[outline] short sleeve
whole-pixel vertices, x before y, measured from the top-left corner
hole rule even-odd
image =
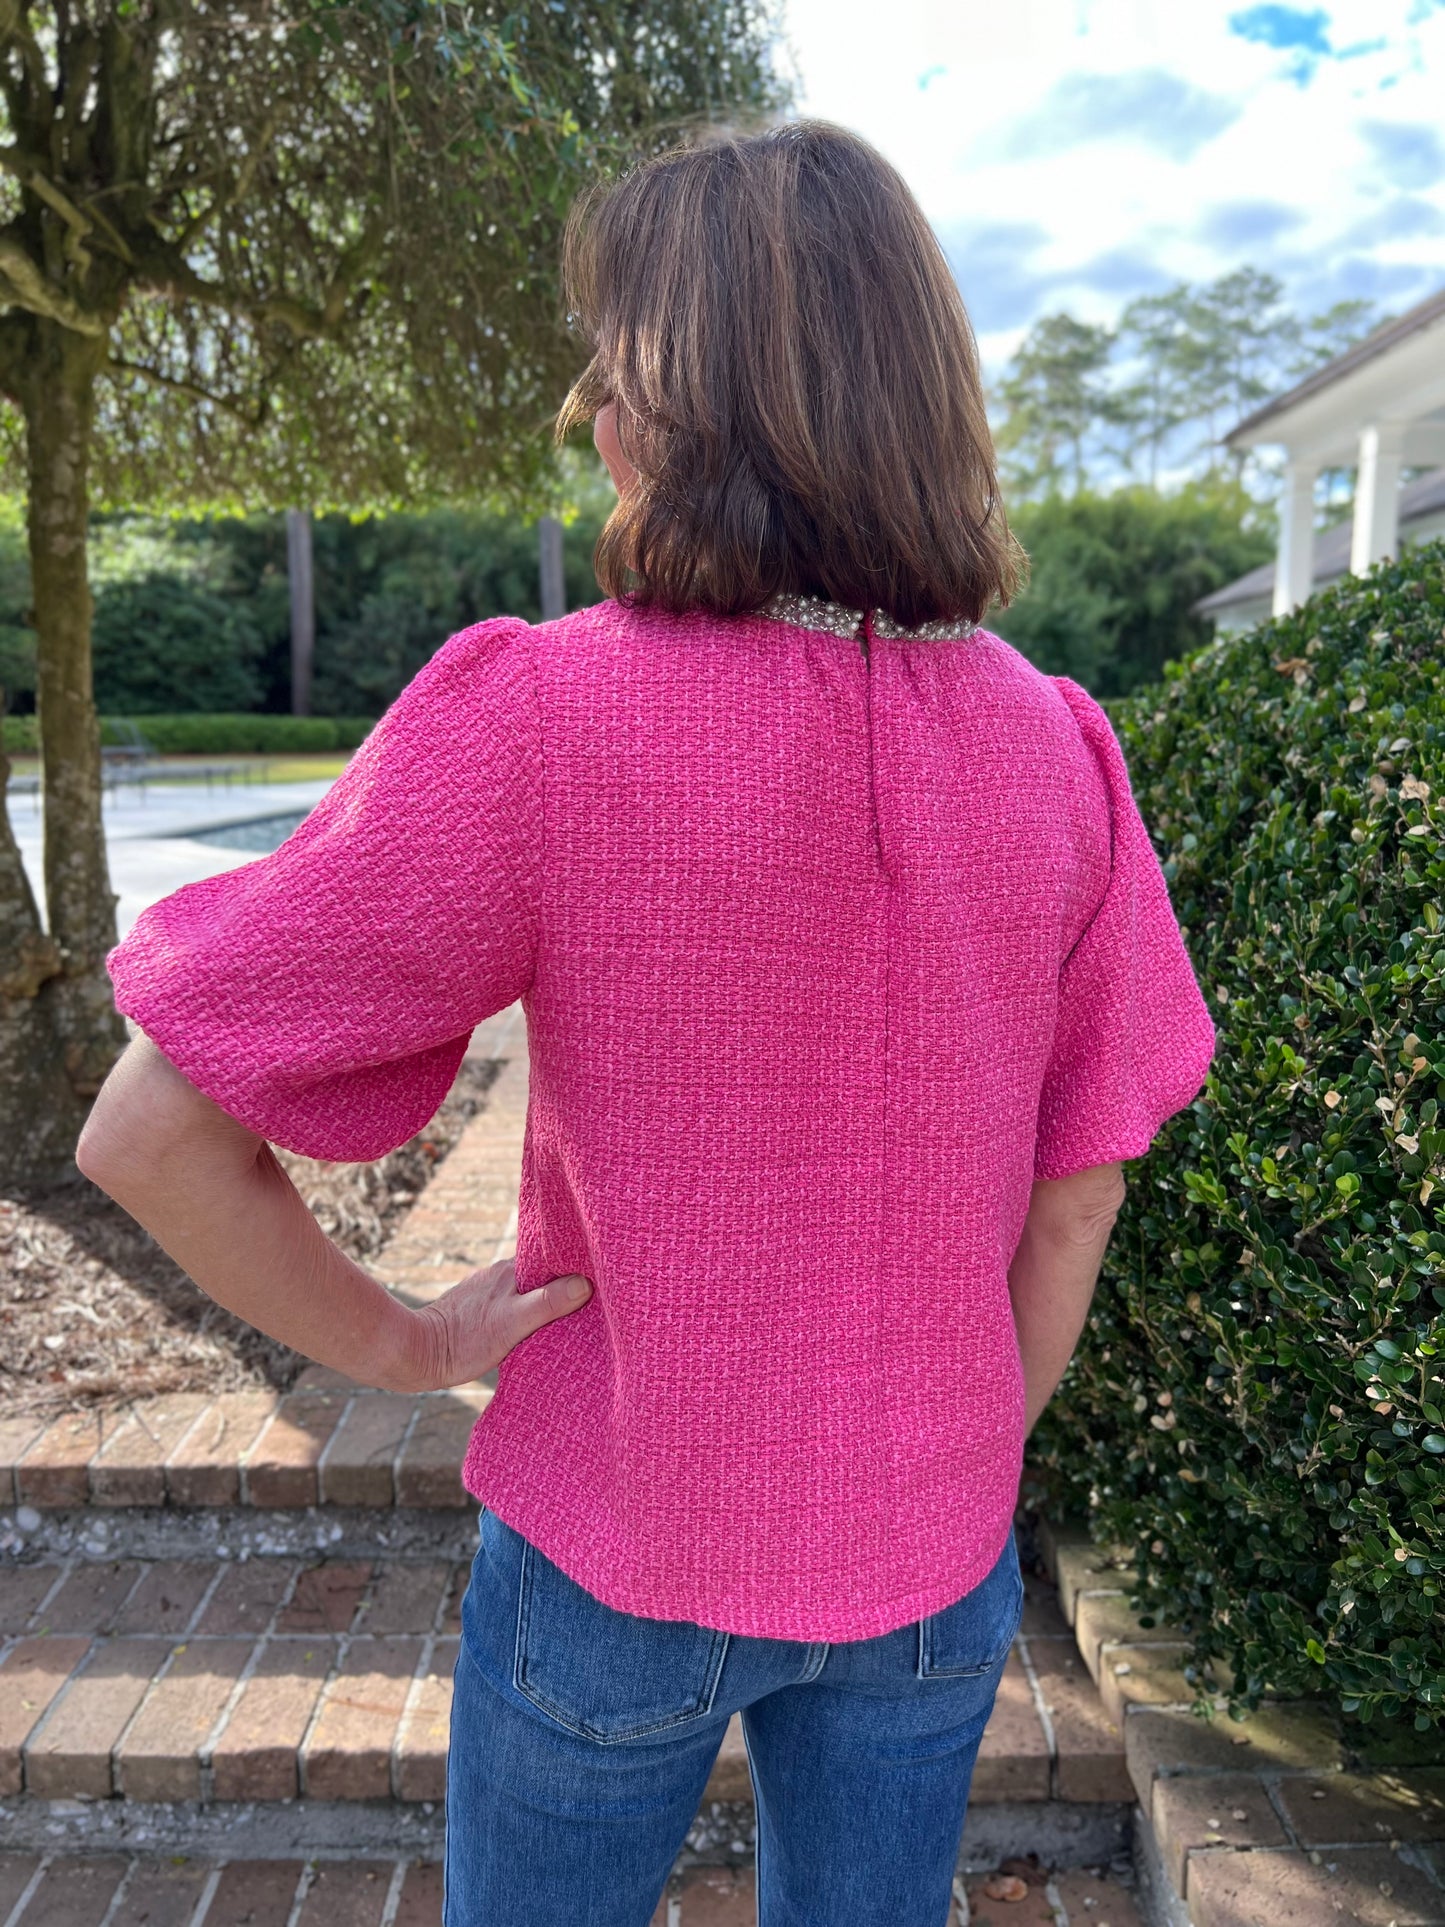
[[[1121,748],[1104,711],[1078,684],[1055,677],[1102,778],[1110,819],[1110,871],[1103,896],[1061,967],[1055,1031],[1039,1103],[1035,1177],[1060,1178],[1089,1167],[1143,1156],[1163,1123],[1193,1100],[1202,1086],[1216,1045],[1214,1029],[1173,911],[1163,871],[1135,802]]]
[[[532,634],[527,624],[510,618],[484,623],[451,638],[402,692],[310,815],[273,854],[184,888],[146,910],[107,960],[119,1006],[194,1084],[254,1131],[291,1150],[335,1161],[372,1160],[403,1143],[426,1123],[451,1085],[474,1025],[523,994],[532,979],[538,932],[542,823],[541,753]]]

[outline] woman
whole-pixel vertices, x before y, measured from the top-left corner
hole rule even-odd
[[[96,1104],[78,1159],[217,1300],[302,1353],[382,1388],[442,1388],[502,1367],[465,1459],[466,1485],[484,1506],[456,1676],[448,1805],[446,1926],[648,1922],[733,1711],[741,1709],[757,1799],[761,1927],[942,1924],[975,1755],[1022,1606],[1011,1528],[1023,1443],[1079,1336],[1130,1158],[1201,1088],[1214,1036],[1108,721],[1079,686],[1040,674],[978,623],[1015,583],[971,336],[953,279],[908,189],[872,149],[835,127],[800,123],[655,159],[577,211],[566,250],[571,303],[596,348],[560,426],[590,418],[620,498],[596,551],[606,602],[542,627],[500,618],[453,637],[399,697],[322,804],[275,855],[179,892],[146,913],[110,960],[120,1006],[141,1029]],[[430,1118],[477,1022],[520,997],[527,1015],[532,1080],[515,1261],[472,1276],[425,1311],[409,1311],[326,1242],[269,1152],[267,1139],[325,1159],[374,1159]]]

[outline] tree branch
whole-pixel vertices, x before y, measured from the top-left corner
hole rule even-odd
[[[143,252],[137,261],[138,285],[144,290],[177,301],[191,301],[206,308],[261,321],[279,321],[299,337],[317,336],[324,332],[322,315],[285,296],[262,297],[236,287],[207,280],[167,244]]]
[[[95,238],[95,229],[100,228],[100,239],[129,265],[134,265],[135,257],[131,246],[106,215],[95,205],[96,195],[87,196],[83,204],[74,203],[18,146],[0,148],[0,169],[10,174],[22,187],[30,190],[64,221],[76,237],[75,258],[85,255],[81,245],[86,237]],[[122,182],[105,191],[121,192],[130,184]],[[89,259],[85,256],[80,265],[89,266]]]
[[[0,292],[8,296],[12,304],[51,320],[74,333],[94,338],[102,337],[108,331],[104,317],[86,308],[63,289],[58,287],[39,269],[21,244],[12,237],[0,236]]]
[[[42,99],[48,96],[48,84],[43,56],[20,0],[0,0],[0,41],[9,41],[19,53],[26,80],[32,93]]]
[[[335,337],[351,295],[380,250],[386,227],[384,217],[375,214],[355,245],[344,252],[318,307],[283,294],[261,295],[205,279],[181,256],[174,244],[163,241],[136,261],[141,286],[175,300],[190,300],[209,308],[246,316],[258,322],[275,322],[286,328],[296,339],[327,339]]]
[[[248,429],[258,429],[263,425],[268,409],[268,401],[263,395],[253,413],[247,411],[235,400],[215,393],[187,379],[169,375],[145,364],[132,362],[113,355],[106,364],[111,373],[135,376],[158,386],[164,387],[199,402],[213,406],[228,414]]]
[[[240,167],[230,188],[218,190],[207,206],[191,217],[173,245],[182,252],[225,210],[240,203],[249,195],[262,157],[273,141],[279,116],[274,110],[266,116]]]
[[[0,168],[45,203],[66,225],[70,232],[66,247],[67,256],[83,270],[90,266],[91,257],[84,244],[93,224],[35,165],[22,155],[17,146],[0,148]]]
[[[81,211],[86,218],[99,226],[117,256],[130,266],[134,267],[136,257],[130,244],[109,219],[95,204],[96,197],[88,196],[82,206]]]

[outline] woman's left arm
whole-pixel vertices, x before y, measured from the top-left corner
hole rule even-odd
[[[192,1085],[154,1043],[141,1034],[131,1043],[99,1093],[76,1150],[79,1169],[127,1210],[212,1299],[271,1337],[361,1383],[406,1393],[443,1388],[480,1377],[530,1332],[580,1306],[591,1293],[586,1280],[564,1277],[519,1295],[511,1260],[474,1273],[430,1306],[411,1310],[337,1248],[323,1233],[265,1140]]]

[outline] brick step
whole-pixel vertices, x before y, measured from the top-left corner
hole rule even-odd
[[[0,1418],[0,1539],[34,1544],[46,1515],[91,1507],[117,1513],[138,1509],[415,1509],[459,1512],[475,1508],[461,1483],[460,1468],[473,1423],[495,1388],[495,1372],[471,1384],[416,1397],[376,1392],[313,1364],[285,1394],[263,1388],[222,1393],[178,1392],[48,1417],[9,1413]],[[518,1005],[479,1026],[470,1054],[494,1060],[499,1070],[481,1111],[471,1120],[370,1269],[404,1301],[417,1306],[432,1301],[472,1269],[488,1265],[513,1249],[528,1083],[525,1025]]]
[[[0,1573],[0,1782],[7,1838],[43,1845],[58,1802],[95,1802],[98,1826],[137,1828],[180,1847],[244,1806],[258,1851],[323,1824],[337,1848],[348,1842],[347,1807],[356,1808],[355,1845],[404,1846],[440,1835],[451,1683],[468,1564],[459,1561],[254,1558],[244,1561],[76,1560],[17,1564]],[[1107,1717],[1047,1588],[1034,1588],[977,1766],[971,1834],[980,1853],[999,1856],[1047,1845],[1052,1856],[1076,1862],[1115,1853],[1125,1842],[1130,1791],[1119,1733]],[[739,1720],[732,1721],[704,1795],[693,1846],[722,1859],[751,1837],[751,1786]]]
[[[413,1860],[233,1859],[217,1862],[153,1857],[0,1854],[0,1921],[11,1927],[189,1927],[330,1927],[339,1920],[349,1927],[440,1927],[441,1871],[437,1862]],[[1018,1909],[1023,1921],[1045,1920],[1055,1927],[1141,1927],[1133,1891],[1106,1871],[1029,1871],[1028,1898],[1037,1904]],[[653,1918],[652,1927],[757,1927],[753,1870],[698,1866],[675,1872]],[[995,1895],[1016,1891],[983,1874],[962,1883],[968,1910],[956,1907],[948,1927],[997,1917]]]
[[[0,1789],[48,1800],[124,1798],[149,1802],[323,1799],[434,1802],[442,1798],[450,1679],[467,1567],[443,1562],[258,1559],[240,1562],[80,1561],[15,1567],[0,1578],[6,1646],[0,1665]]]
[[[7,1927],[193,1927],[383,1927],[441,1927],[442,1870],[436,1860],[400,1859],[232,1858],[220,1861],[116,1855],[79,1856],[0,1853],[0,1920]],[[751,1871],[699,1867],[673,1875],[651,1927],[756,1927]]]
[[[321,1367],[308,1367],[291,1392],[247,1391],[214,1396],[185,1393],[148,1398],[114,1410],[77,1412],[50,1419],[15,1416],[0,1419],[0,1507],[14,1507],[3,1529],[33,1535],[46,1512],[89,1507],[117,1515],[129,1509],[257,1508],[476,1509],[459,1473],[473,1424],[494,1389],[486,1380],[442,1392],[412,1396],[356,1388]]]
[[[1244,1717],[1228,1718],[1225,1699],[1187,1670],[1191,1647],[1185,1630],[1135,1614],[1128,1599],[1138,1580],[1123,1552],[1093,1545],[1081,1529],[1044,1524],[1037,1539],[1058,1585],[1058,1601],[1109,1718],[1122,1730],[1126,1766],[1137,1802],[1135,1859],[1159,1920],[1194,1922],[1194,1927],[1235,1927],[1255,1921],[1303,1927],[1328,1920],[1340,1927],[1414,1927],[1445,1922],[1445,1746],[1397,1725],[1347,1728],[1324,1701],[1264,1700]],[[1214,1701],[1214,1718],[1201,1720],[1194,1709],[1199,1698]]]

